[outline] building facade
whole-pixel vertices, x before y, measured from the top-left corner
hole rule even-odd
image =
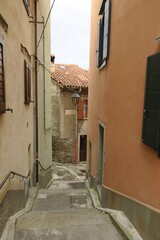
[[[0,187],[0,202],[2,201],[7,191],[15,189],[23,189],[25,180],[29,179],[34,182],[34,175],[35,151],[35,131],[36,127],[35,114],[35,49],[35,1],[24,0],[18,1],[2,0],[0,3],[0,85]],[[50,74],[46,73],[44,66],[50,68],[50,27],[48,23],[42,38],[39,44],[37,52],[38,64],[38,102],[38,119],[39,117],[38,130],[39,160],[46,168],[52,162],[51,155],[51,125],[50,102],[51,96],[49,90],[51,82]],[[41,0],[37,2],[37,19],[40,21],[46,21],[50,6],[50,1]],[[37,38],[39,41],[43,28],[43,23],[37,27]],[[8,177],[4,184],[4,181],[11,171],[17,174],[11,174],[9,179]],[[45,48],[43,41],[44,37],[46,39],[45,44]],[[22,177],[16,175],[18,174],[22,175]]]
[[[159,181],[160,170],[159,147],[159,113],[160,65],[159,24],[158,25],[160,3],[158,0],[154,1],[139,1],[137,0],[129,2],[125,0],[120,2],[117,0],[92,0],[90,60],[89,99],[88,134],[88,170],[90,174],[91,185],[98,186],[102,206],[117,209],[123,211],[135,226],[144,239],[160,239],[159,225],[160,219],[160,200]]]
[[[65,163],[86,162],[87,144],[87,129],[88,95],[88,71],[82,69],[76,65],[72,64],[53,64],[52,71],[52,121],[53,125],[52,129],[53,161]],[[72,101],[72,95],[77,91],[80,97],[77,107],[77,112],[75,106]],[[77,123],[77,137],[76,134],[76,121]]]
[[[50,18],[49,14],[50,10],[50,0],[41,0],[37,2],[37,22],[42,22],[39,24],[37,23],[37,49],[38,75],[37,79],[38,83],[38,128],[39,134],[38,138],[39,144],[38,142],[39,148],[39,160],[45,170],[52,164],[52,126],[51,117],[52,119],[51,112],[51,73],[50,69],[51,69],[50,61],[51,49],[50,45],[51,41],[50,30]],[[45,173],[40,166],[40,175]]]

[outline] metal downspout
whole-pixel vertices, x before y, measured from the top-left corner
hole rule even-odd
[[[45,71],[45,30],[43,33],[43,82],[44,96],[44,130],[46,130],[45,125],[45,120],[46,108],[45,104],[46,100],[46,89],[45,82],[46,84]],[[43,30],[45,26],[44,18],[43,16]]]
[[[38,68],[37,63],[38,65],[37,58],[37,0],[34,0],[34,14],[35,22],[34,20],[35,30],[35,116],[36,114],[35,119],[36,117],[35,121],[36,141],[36,157],[35,155],[36,159],[35,165],[36,177],[36,184],[38,185],[39,180],[38,165],[38,160],[39,162],[38,155],[39,151],[38,140]]]

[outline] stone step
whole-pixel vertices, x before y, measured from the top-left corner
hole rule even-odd
[[[44,239],[67,240],[84,240],[82,239],[91,240],[121,240],[122,238],[112,224],[109,216],[98,211],[94,209],[87,209],[79,210],[75,209],[67,212],[60,213],[46,212],[35,212],[33,211],[20,218],[17,223],[16,231],[15,240],[29,240],[36,239],[40,240]]]

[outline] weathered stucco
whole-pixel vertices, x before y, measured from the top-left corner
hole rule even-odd
[[[22,174],[27,175],[33,163],[33,106],[32,102],[28,107],[24,103],[24,60],[28,58],[21,52],[21,43],[27,49],[30,56],[33,52],[33,44],[31,40],[32,29],[26,10],[22,1],[10,1],[2,0],[0,3],[0,11],[8,26],[7,32],[6,33],[0,24],[0,32],[3,36],[4,40],[4,61],[5,83],[6,107],[13,109],[13,113],[9,112],[0,115],[0,183],[11,170]],[[0,201],[1,201],[6,191],[10,188],[19,188],[23,186],[21,179],[16,177],[5,184],[7,185],[0,190]],[[32,90],[32,99],[33,97],[33,77],[31,86]]]
[[[6,108],[12,109],[14,113],[8,112],[0,115],[0,183],[10,171],[14,171],[18,173],[26,176],[31,169],[31,175],[32,177],[33,165],[35,158],[35,129],[34,116],[35,118],[34,99],[34,56],[34,24],[29,22],[31,20],[27,14],[23,1],[11,0],[2,0],[0,3],[0,12],[8,26],[7,32],[0,21],[0,32],[4,39],[4,70],[5,82]],[[39,102],[39,142],[40,150],[39,159],[45,167],[52,163],[51,146],[51,132],[50,95],[50,86],[51,82],[49,73],[45,72],[46,79],[45,86],[46,97],[44,102],[44,100],[43,66],[39,63],[38,68]],[[24,105],[24,60],[27,60],[31,67],[31,98],[32,102],[28,105]],[[0,191],[0,203],[8,189],[19,189],[24,187],[22,179],[18,177],[15,177],[7,181],[4,187]],[[48,22],[45,32],[45,52],[46,56],[45,65],[50,70],[50,26]],[[42,14],[46,18],[50,8],[50,0],[37,0],[38,10],[38,16],[39,20],[42,20]],[[42,41],[41,40],[38,50],[38,57],[41,62],[43,57]],[[31,15],[34,15],[34,1],[31,0]],[[38,41],[42,30],[42,25],[38,27]],[[44,122],[44,104],[45,102],[45,123]],[[22,52],[21,45],[26,49]]]

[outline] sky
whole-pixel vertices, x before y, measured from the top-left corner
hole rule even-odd
[[[88,69],[89,65],[89,55],[90,33],[90,18],[91,4],[91,0],[55,0],[51,15],[51,53],[55,55],[55,63],[75,64],[81,67],[81,68]]]

